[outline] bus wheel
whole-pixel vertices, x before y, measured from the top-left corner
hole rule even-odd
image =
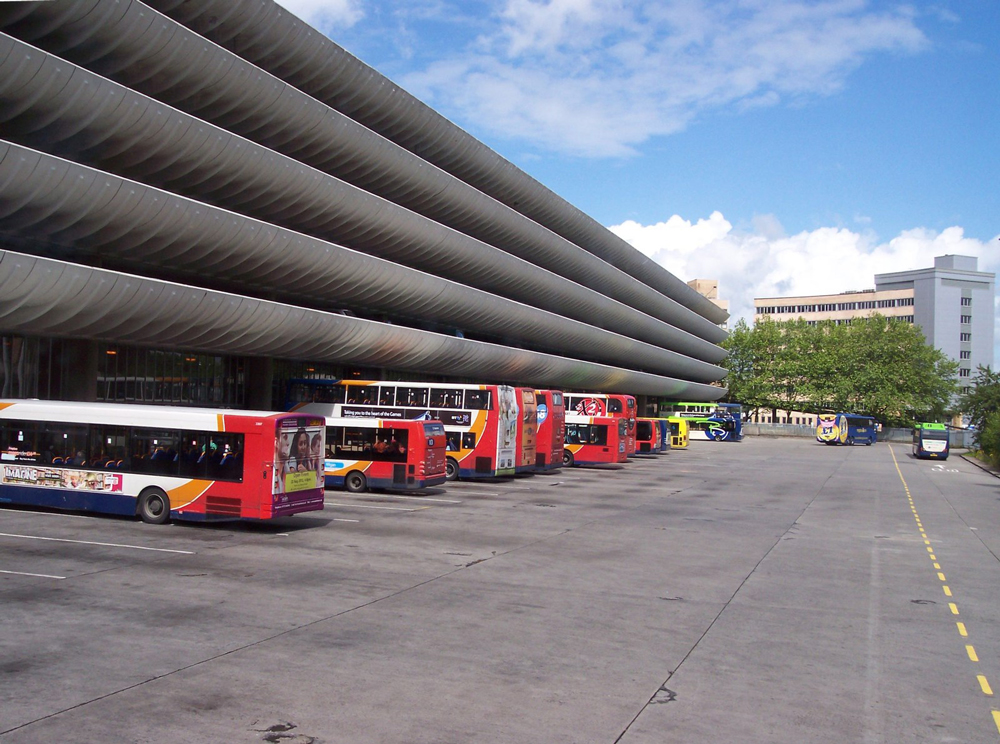
[[[351,471],[345,478],[344,484],[347,491],[354,493],[359,493],[367,491],[367,480],[364,474],[356,471]]]
[[[457,461],[450,457],[446,458],[446,479],[449,481],[453,481],[457,479],[459,475],[459,467]]]
[[[163,490],[158,488],[148,488],[140,494],[137,505],[137,513],[144,523],[158,525],[163,524],[169,519],[170,511],[169,498]]]
[[[572,452],[564,449],[562,460],[563,467],[569,467],[573,466],[574,462],[574,458]]]

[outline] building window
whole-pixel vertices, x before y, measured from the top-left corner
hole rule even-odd
[[[961,300],[961,306],[964,307],[971,307],[972,303],[972,298],[970,297],[962,297]]]
[[[971,333],[961,333],[960,336],[960,341],[965,342],[970,342],[971,340]]]
[[[970,377],[971,371],[970,369],[966,368],[961,368],[959,371],[959,376],[962,377]]]
[[[971,324],[972,320],[972,316],[970,315],[962,315],[961,318],[961,323],[964,324]]]
[[[960,359],[964,360],[971,359],[971,351],[965,350],[961,351],[960,352]]]

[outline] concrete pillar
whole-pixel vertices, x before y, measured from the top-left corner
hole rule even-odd
[[[99,345],[97,341],[83,340],[68,340],[63,343],[63,351],[60,366],[60,374],[62,394],[66,400],[90,402],[96,401],[99,353]]]
[[[272,400],[272,390],[274,374],[274,362],[273,358],[247,357],[245,363],[246,407],[252,410],[281,410],[284,400]]]

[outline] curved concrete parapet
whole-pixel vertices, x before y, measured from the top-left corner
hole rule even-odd
[[[509,342],[571,354],[585,349],[589,358],[651,371],[680,375],[705,383],[723,377],[722,368],[655,345],[636,340],[333,244],[17,145],[0,141],[0,233],[45,252],[138,272],[154,267],[160,275],[203,286],[219,287],[326,309],[349,306],[369,314],[392,313],[419,321],[445,325]],[[668,338],[680,332],[650,319]]]
[[[486,243],[583,285],[716,344],[726,337],[725,331],[678,301],[676,292],[686,297],[694,291],[675,278],[673,290],[665,295],[616,267],[624,255],[642,256],[630,246],[610,264],[360,125],[349,118],[138,2],[118,3],[111,0],[58,0],[39,4],[25,17],[0,5],[0,27],[169,104],[385,197],[394,209],[367,200],[363,206],[343,204],[353,217],[331,226],[335,235],[320,235],[363,250],[383,242],[379,233],[405,223],[405,233],[422,233],[454,250],[481,252]],[[468,284],[483,280],[493,272],[477,269],[450,277]],[[536,197],[565,203],[540,185]],[[392,202],[440,221],[420,220]],[[655,273],[667,273],[650,260],[647,267]],[[379,212],[391,211],[395,220],[381,220]],[[467,238],[443,225],[450,225],[469,234]]]
[[[483,144],[289,12],[269,0],[146,0],[148,4],[354,119],[513,208],[597,256],[673,298],[714,323],[722,323],[728,315],[663,268]]]
[[[436,334],[221,292],[0,250],[0,332],[88,339],[189,350],[341,362],[452,376],[465,376],[548,387],[572,380],[575,387],[655,395],[695,401],[716,400],[724,389],[573,359]]]

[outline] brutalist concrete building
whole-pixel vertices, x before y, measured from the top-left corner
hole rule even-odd
[[[724,311],[459,128],[270,0],[57,0],[0,3],[0,323],[3,396],[206,404],[260,408],[279,408],[282,381],[303,376],[360,376],[502,382],[568,389],[594,389],[676,399],[713,400],[721,395]]]

